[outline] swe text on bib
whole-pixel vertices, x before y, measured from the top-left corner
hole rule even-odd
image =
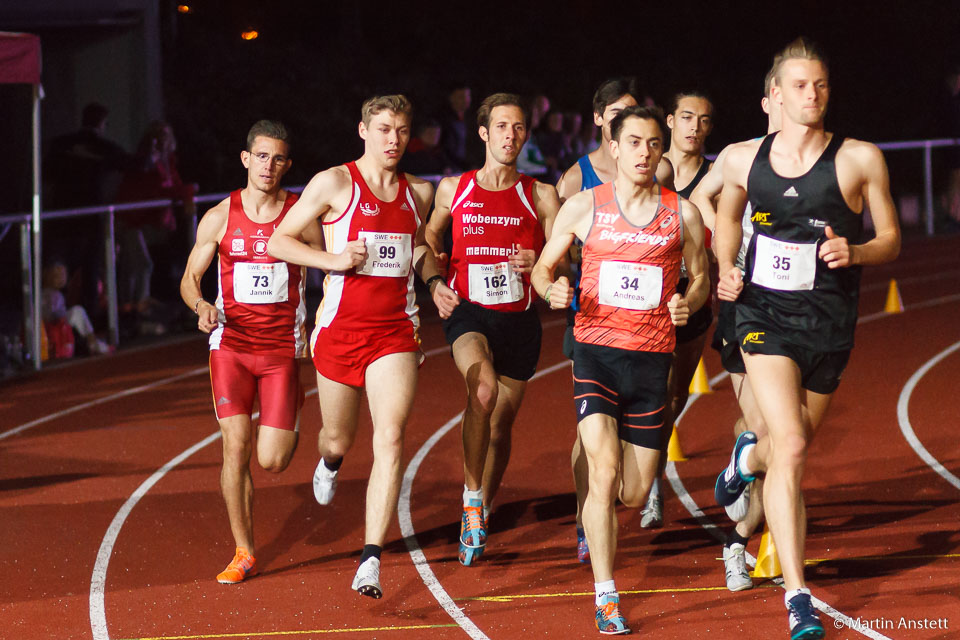
[[[364,240],[367,252],[367,257],[364,263],[356,268],[356,273],[369,276],[390,277],[405,277],[409,275],[412,262],[412,234],[359,231],[358,238]]]

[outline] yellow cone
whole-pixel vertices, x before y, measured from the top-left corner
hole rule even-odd
[[[895,279],[891,279],[888,290],[887,298],[884,310],[887,313],[899,313],[903,312],[903,305],[896,281]]]
[[[690,384],[689,391],[692,394],[708,394],[712,392],[709,383],[703,360],[701,358]]]
[[[756,564],[755,568],[751,575],[756,578],[774,578],[783,574],[772,535],[766,526],[762,537]]]
[[[684,455],[678,439],[676,424],[674,424],[668,445],[667,456],[668,461],[675,462],[686,461],[687,459]]]

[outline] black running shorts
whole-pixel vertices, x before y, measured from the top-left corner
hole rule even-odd
[[[786,341],[777,328],[764,326],[757,323],[738,323],[737,330],[740,347],[744,353],[750,353],[785,356],[794,361],[799,367],[801,374],[801,384],[804,389],[821,394],[831,394],[837,389],[850,356],[850,350],[838,351],[817,351],[801,347]]]
[[[485,336],[493,356],[494,369],[498,375],[525,381],[532,377],[535,373],[541,349],[542,328],[536,309],[532,306],[523,312],[506,312],[491,310],[464,299],[462,299],[449,318],[443,320],[443,328],[447,343],[452,346],[457,339],[467,333],[479,333]]]
[[[735,303],[724,301],[719,301],[717,322],[711,343],[711,347],[719,353],[723,369],[732,374],[742,374],[746,372],[739,343],[736,337],[736,308]]]

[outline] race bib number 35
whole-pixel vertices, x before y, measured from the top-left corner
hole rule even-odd
[[[288,276],[287,264],[282,262],[275,263],[234,263],[233,280],[234,297],[237,302],[249,304],[264,304],[284,302],[288,301]]]
[[[469,264],[469,294],[470,300],[478,304],[489,305],[502,304],[516,302],[523,298],[523,285],[520,275],[512,270],[508,262],[502,262],[494,264]]]
[[[599,287],[599,300],[601,304],[634,310],[649,310],[657,308],[660,304],[662,294],[663,280],[662,267],[629,262],[603,261],[600,268]]]
[[[777,240],[758,234],[751,282],[768,288],[785,291],[813,290],[816,272],[817,247],[816,243],[791,243]]]
[[[358,274],[383,277],[405,277],[409,275],[412,262],[412,234],[371,232],[360,231],[357,236],[366,243],[367,260],[355,270]]]

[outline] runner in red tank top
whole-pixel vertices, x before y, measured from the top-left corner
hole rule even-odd
[[[509,461],[512,424],[522,400],[527,380],[534,374],[540,351],[541,327],[535,308],[528,274],[551,229],[559,204],[555,188],[518,173],[516,163],[527,135],[526,114],[517,95],[498,93],[485,99],[478,110],[479,135],[486,145],[486,159],[483,168],[440,181],[426,237],[443,263],[443,236],[448,227],[453,224],[453,245],[447,281],[462,300],[443,325],[456,364],[467,384],[467,404],[461,424],[465,475],[459,559],[467,567],[482,554],[486,540],[486,517]]]
[[[269,471],[278,472],[286,468],[296,446],[299,409],[302,401],[297,360],[304,352],[303,326],[304,318],[303,290],[304,268],[268,257],[266,247],[271,235],[297,197],[279,187],[281,179],[291,165],[287,131],[281,123],[261,119],[250,129],[241,160],[248,173],[247,185],[216,205],[201,219],[181,284],[182,300],[199,315],[198,327],[210,335],[210,370],[215,410],[221,429],[223,444],[221,487],[237,549],[233,562],[217,577],[221,583],[236,583],[256,573],[252,515],[253,488],[249,467],[253,438],[252,413],[255,396],[259,395],[261,416],[256,445],[258,462]],[[217,255],[219,291],[215,306],[202,298],[199,281]],[[302,229],[303,240],[322,247],[319,224]]]
[[[574,293],[565,275],[554,282],[554,270],[576,238],[584,242],[580,306],[574,329],[574,397],[579,418],[578,431],[587,458],[589,474],[575,473],[578,493],[588,486],[582,514],[595,582],[596,625],[605,634],[630,633],[620,607],[612,572],[616,541],[615,502],[618,496],[629,507],[643,506],[656,472],[667,392],[667,376],[675,339],[671,325],[684,325],[690,313],[701,307],[709,291],[700,215],[695,206],[654,182],[654,174],[661,157],[664,131],[659,122],[659,110],[646,107],[631,107],[622,111],[611,124],[611,152],[618,162],[616,181],[575,195],[562,206],[550,237],[530,277],[535,288],[555,309],[569,307]],[[684,295],[676,292],[681,256],[687,265],[690,283]]]
[[[400,486],[404,428],[413,403],[419,362],[418,316],[413,291],[413,271],[428,281],[439,274],[432,253],[425,244],[422,220],[434,191],[429,183],[396,170],[409,139],[411,106],[403,95],[373,97],[363,104],[359,133],[365,144],[364,155],[354,163],[334,167],[315,175],[270,240],[267,252],[276,257],[326,271],[324,301],[318,313],[312,345],[323,425],[319,437],[320,460],[314,475],[314,496],[320,504],[328,504],[333,497],[340,463],[355,439],[360,401],[365,386],[373,422],[373,464],[367,489],[365,546],[351,587],[361,594],[379,599],[382,594],[379,578],[380,554],[389,525],[395,513]],[[440,281],[431,290],[442,317],[452,312],[459,298]],[[320,218],[324,229],[325,251],[308,246],[297,238]]]

